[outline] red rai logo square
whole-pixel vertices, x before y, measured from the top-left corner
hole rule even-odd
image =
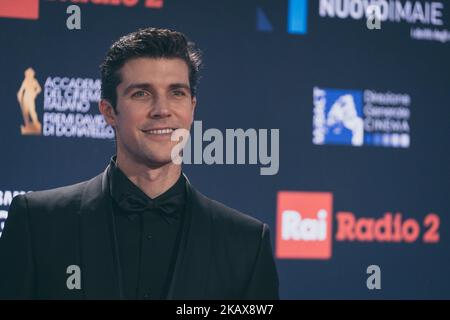
[[[283,259],[330,259],[332,254],[332,205],[333,197],[332,193],[322,192],[305,192],[279,191],[277,197],[276,257]]]

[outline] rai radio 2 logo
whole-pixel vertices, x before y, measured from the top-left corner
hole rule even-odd
[[[277,196],[276,241],[275,245],[276,257],[280,259],[331,259],[332,255],[333,240],[341,242],[384,243],[398,243],[409,244],[421,241],[426,244],[434,244],[439,243],[440,239],[439,229],[440,225],[440,216],[433,212],[426,214],[422,221],[416,218],[405,218],[405,214],[399,213],[386,212],[383,216],[378,218],[370,217],[357,217],[353,212],[345,211],[338,211],[335,216],[336,234],[333,238],[333,194],[329,192],[280,191]]]

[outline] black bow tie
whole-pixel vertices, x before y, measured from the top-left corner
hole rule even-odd
[[[130,193],[125,193],[120,196],[120,200],[118,202],[119,207],[124,210],[127,214],[131,214],[154,213],[160,214],[168,223],[172,223],[174,220],[178,220],[180,215],[181,209],[184,203],[184,194],[179,194],[172,196],[167,199],[145,199],[134,194]]]

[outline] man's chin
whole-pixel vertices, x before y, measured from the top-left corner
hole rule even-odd
[[[176,165],[175,162],[173,162],[170,156],[166,157],[168,156],[155,157],[154,155],[150,157],[147,157],[145,162],[148,167],[153,168],[159,168],[165,166]]]

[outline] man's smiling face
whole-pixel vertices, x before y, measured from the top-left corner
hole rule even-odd
[[[170,140],[173,129],[181,128],[189,130],[192,123],[196,100],[191,94],[189,82],[189,72],[187,64],[180,58],[136,58],[126,62],[120,70],[121,81],[116,90],[117,95],[116,114],[105,117],[110,125],[116,129],[117,153],[121,153],[135,162],[146,164],[153,167],[158,167],[171,162],[171,150],[178,142]]]

